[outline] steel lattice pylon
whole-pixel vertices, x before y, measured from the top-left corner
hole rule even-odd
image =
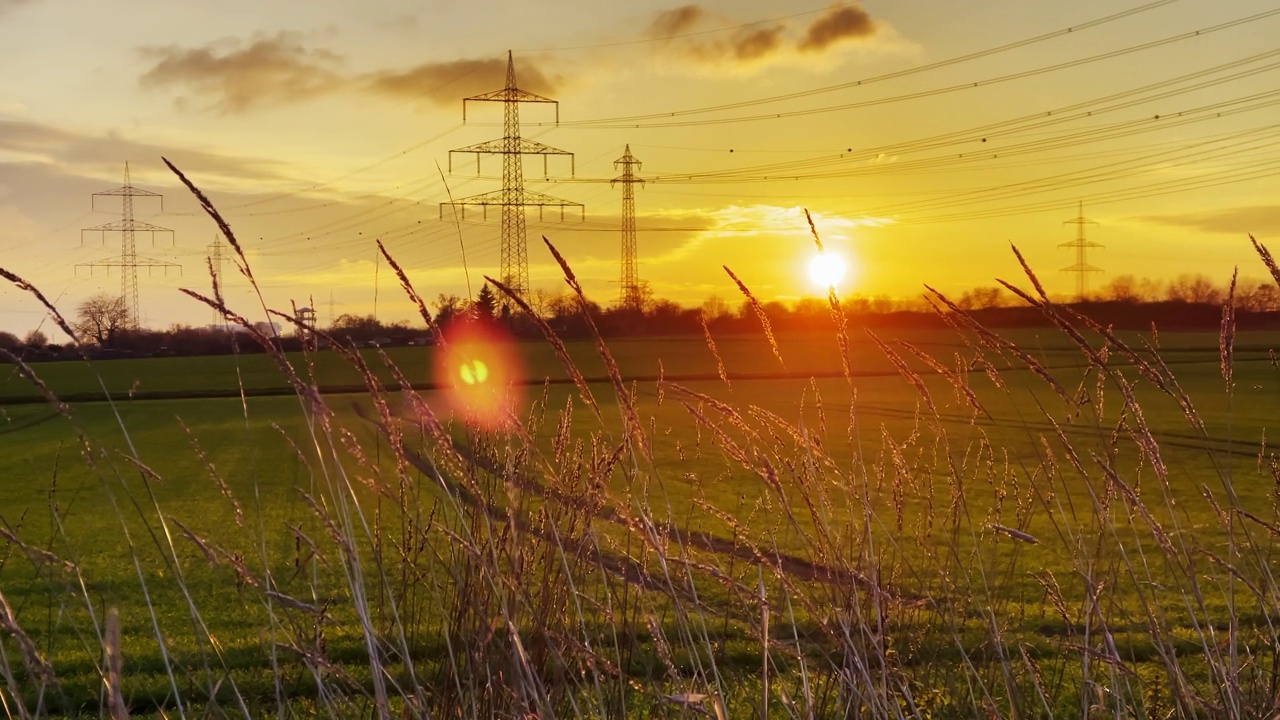
[[[623,184],[622,219],[622,239],[621,284],[619,302],[621,307],[635,311],[643,310],[644,300],[641,283],[638,276],[634,185],[639,184],[644,185],[644,180],[636,176],[635,172],[641,168],[641,162],[632,155],[628,143],[622,157],[615,161],[615,168],[620,169],[622,174],[612,180],[611,184]]]
[[[1083,206],[1082,201],[1079,206],[1079,212],[1077,217],[1063,223],[1077,225],[1077,237],[1073,240],[1059,245],[1059,247],[1074,249],[1076,262],[1071,265],[1061,268],[1062,272],[1076,273],[1077,300],[1082,302],[1086,299],[1088,287],[1088,274],[1102,272],[1101,268],[1091,265],[1087,261],[1087,249],[1092,248],[1103,248],[1102,244],[1087,240],[1085,236],[1085,225],[1098,224],[1084,217],[1083,212]]]
[[[136,247],[136,235],[140,232],[151,233],[153,246],[156,233],[169,233],[172,239],[172,230],[134,219],[133,197],[154,198],[158,200],[163,212],[163,198],[161,194],[133,187],[131,183],[129,167],[126,162],[124,176],[124,184],[119,188],[92,194],[91,207],[95,210],[98,197],[121,197],[122,220],[82,229],[82,245],[85,232],[97,232],[105,244],[106,233],[119,233],[121,238],[121,255],[75,265],[76,269],[88,268],[91,275],[99,267],[109,272],[112,267],[121,268],[121,297],[127,311],[127,326],[136,329],[140,324],[139,301],[137,270],[141,266],[149,269],[161,268],[167,273],[170,268],[181,268],[179,264],[137,256]]]
[[[582,204],[524,189],[523,157],[527,155],[543,155],[545,173],[547,156],[555,155],[573,157],[572,153],[520,137],[519,103],[542,103],[555,105],[558,124],[558,102],[520,89],[516,85],[512,55],[509,50],[505,86],[500,90],[466,98],[463,102],[463,118],[465,123],[467,102],[500,102],[504,104],[504,134],[502,138],[451,150],[449,164],[451,172],[453,153],[475,153],[478,173],[481,155],[501,155],[503,159],[503,184],[500,190],[441,203],[441,216],[445,206],[459,207],[464,216],[466,206],[480,206],[486,218],[489,206],[499,206],[501,210],[500,276],[503,283],[521,295],[527,294],[529,287],[528,261],[524,207],[533,206],[542,207],[560,207],[562,219],[566,207],[584,208]]]

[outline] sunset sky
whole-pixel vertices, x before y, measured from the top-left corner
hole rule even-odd
[[[564,288],[540,235],[558,244],[593,297],[606,305],[617,300],[621,190],[607,182],[628,143],[649,182],[637,190],[640,272],[655,295],[694,305],[713,294],[738,302],[724,263],[764,298],[792,299],[817,292],[804,271],[815,250],[801,208],[809,207],[825,240],[852,265],[842,292],[914,296],[926,282],[947,292],[1021,277],[1009,243],[1020,247],[1053,291],[1071,292],[1070,220],[1083,200],[1091,238],[1107,246],[1089,258],[1104,270],[1095,285],[1122,273],[1163,279],[1191,272],[1262,277],[1246,233],[1280,249],[1280,11],[1274,0],[883,2],[848,4],[707,0],[696,4],[569,1],[244,0],[198,3],[151,0],[0,0],[0,244],[0,266],[29,278],[67,309],[95,291],[119,292],[119,277],[74,268],[120,252],[79,229],[117,220],[103,203],[92,213],[90,194],[119,186],[128,160],[136,186],[165,194],[164,207],[140,200],[138,218],[175,230],[172,245],[139,237],[139,255],[182,264],[182,275],[140,272],[142,320],[151,327],[209,323],[209,313],[176,290],[209,287],[204,258],[216,228],[160,161],[165,155],[213,197],[242,241],[270,305],[317,303],[322,323],[335,313],[379,313],[384,321],[413,314],[386,266],[376,270],[374,238],[382,238],[424,295],[467,294],[464,247],[473,290],[498,269],[498,215],[441,218],[440,202],[500,188],[501,159],[456,155],[449,171],[449,150],[501,136],[501,105],[471,105],[464,125],[461,98],[502,87],[507,51],[512,49],[520,87],[559,100],[560,126],[548,106],[522,106],[523,136],[576,153],[576,177],[562,159],[526,162],[526,187],[585,204],[585,219],[528,216],[532,286]],[[22,334],[45,316],[26,294],[0,289],[0,329]],[[257,319],[245,281],[228,276],[228,299]]]

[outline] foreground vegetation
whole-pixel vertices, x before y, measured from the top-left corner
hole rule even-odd
[[[25,364],[14,367],[46,402],[8,405],[0,431],[7,482],[0,486],[0,697],[9,715],[596,717],[711,715],[722,717],[1274,717],[1280,692],[1279,586],[1270,568],[1280,533],[1280,470],[1265,438],[1280,382],[1270,335],[1236,335],[1229,297],[1218,335],[1118,335],[1040,297],[1032,277],[1025,298],[1056,330],[997,335],[935,293],[950,331],[849,336],[833,302],[834,334],[822,338],[774,335],[766,321],[759,339],[732,343],[710,333],[695,355],[687,340],[663,347],[596,344],[520,346],[534,382],[502,423],[472,418],[424,382],[428,355],[332,350],[315,354],[236,356],[202,374],[186,358],[38,366],[68,372],[45,383]],[[231,397],[62,404],[56,392],[90,392],[92,382],[103,396],[161,386]],[[254,397],[238,388],[268,386],[266,361],[293,395]],[[363,384],[361,394],[325,393],[321,385]]]

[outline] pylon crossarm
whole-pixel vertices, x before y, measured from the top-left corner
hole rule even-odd
[[[119,220],[100,225],[82,229],[82,232],[90,231],[107,232],[119,232],[130,230],[137,232],[168,233],[172,234],[174,230],[142,221],[134,220],[127,222]]]
[[[129,185],[106,191],[102,191],[91,194],[94,196],[127,196],[162,197],[162,194]]]

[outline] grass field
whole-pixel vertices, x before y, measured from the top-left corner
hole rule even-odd
[[[705,693],[707,713],[858,717],[1182,716],[1244,713],[1246,703],[1274,704],[1280,682],[1273,611],[1280,596],[1269,569],[1278,535],[1277,478],[1265,435],[1280,393],[1274,334],[1236,335],[1229,392],[1216,333],[1164,334],[1147,375],[1113,346],[1097,363],[1062,332],[1042,329],[1002,332],[1058,385],[970,332],[916,331],[852,337],[847,378],[836,336],[780,336],[781,363],[763,336],[714,338],[729,381],[719,379],[717,357],[701,338],[624,340],[609,344],[628,393],[621,401],[592,342],[567,345],[600,411],[597,416],[546,343],[519,343],[528,387],[522,429],[486,432],[451,417],[438,392],[251,396],[290,388],[268,355],[51,363],[34,367],[55,394],[116,401],[76,402],[62,415],[14,371],[0,381],[0,524],[10,538],[0,562],[6,700],[35,714],[97,714],[116,696],[135,714],[292,715],[677,715],[703,703],[671,694]],[[362,375],[331,351],[288,361],[323,391],[363,385]],[[397,347],[386,354],[412,386],[431,378],[432,350]],[[364,352],[380,381],[396,380],[375,352]],[[148,393],[220,396],[153,401]],[[121,641],[114,645],[107,615],[118,613]],[[57,681],[39,682],[46,661]]]

